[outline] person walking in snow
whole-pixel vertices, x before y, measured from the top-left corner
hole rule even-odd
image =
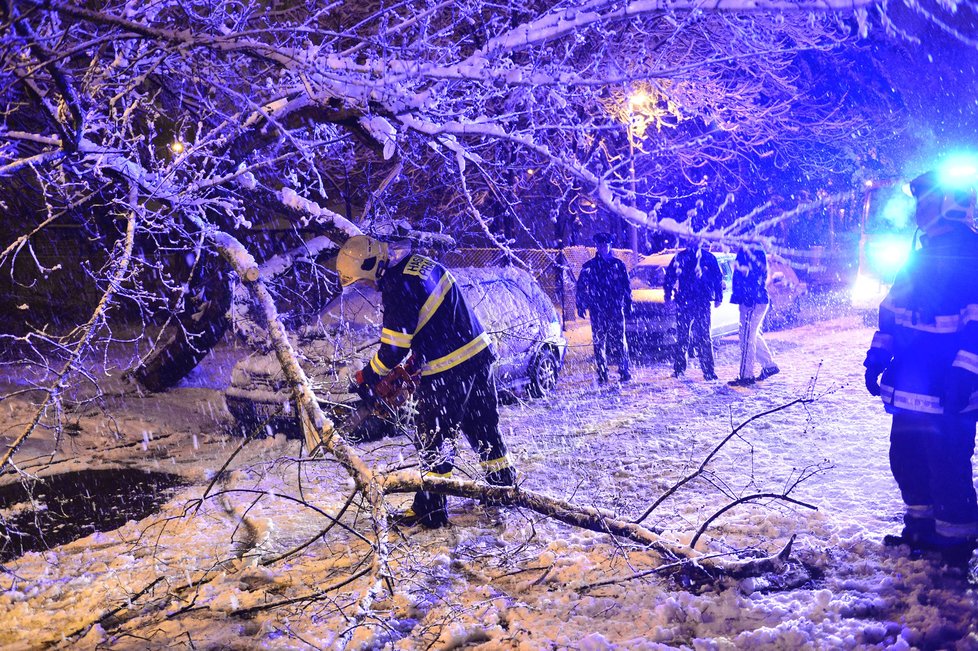
[[[864,361],[866,388],[872,395],[881,397],[886,411],[892,415],[889,458],[891,470],[905,504],[904,525],[901,535],[884,537],[885,545],[905,544],[916,550],[938,550],[950,564],[966,563],[973,553],[978,532],[978,508],[972,466],[978,411],[978,268],[978,236],[975,232],[975,178],[958,186],[932,170],[917,177],[909,185],[916,202],[916,216],[921,244],[898,274],[891,289],[880,306],[879,325]]]
[[[701,370],[705,379],[709,381],[717,379],[714,368],[714,358],[711,337],[711,304],[720,307],[723,296],[723,275],[716,257],[700,241],[676,254],[666,268],[664,286],[664,300],[669,304],[675,297],[677,334],[674,352],[674,376],[679,377],[685,372],[687,365],[687,350],[692,347],[697,351]]]
[[[766,254],[761,246],[742,246],[736,255],[730,303],[739,305],[740,324],[739,331],[740,355],[739,376],[728,383],[732,386],[748,386],[780,372],[761,333],[761,328],[769,307],[769,298],[766,285],[768,270]],[[754,375],[755,359],[761,364],[761,371],[758,377]]]
[[[608,380],[608,355],[616,362],[621,382],[630,382],[628,351],[625,335],[625,320],[631,313],[631,290],[627,270],[623,262],[614,257],[611,252],[612,239],[610,233],[598,233],[595,237],[596,255],[583,266],[576,287],[576,303],[578,315],[583,318],[589,313],[592,329],[593,349],[599,384],[605,384]]]
[[[384,242],[365,236],[353,236],[342,246],[337,258],[337,268],[343,287],[360,280],[376,285],[382,294],[383,320],[379,349],[367,365],[356,374],[357,392],[369,395],[371,389],[411,352],[421,369],[421,378],[417,391],[417,441],[422,477],[450,477],[453,470],[453,439],[461,429],[479,457],[488,483],[497,486],[515,486],[516,475],[500,432],[497,395],[491,365],[494,359],[489,337],[468,304],[450,272],[442,265],[424,256],[396,253]],[[448,525],[446,495],[423,490],[416,493],[412,506],[394,520],[407,527],[418,523],[430,529]]]

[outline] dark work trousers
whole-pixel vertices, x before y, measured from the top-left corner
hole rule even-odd
[[[594,354],[599,381],[606,382],[608,378],[608,356],[617,366],[619,374],[624,380],[629,378],[629,365],[627,343],[625,338],[624,319],[621,313],[606,317],[592,312],[591,319],[592,335]]]
[[[471,447],[478,455],[488,483],[507,486],[515,484],[515,471],[510,465],[506,446],[500,435],[496,386],[491,370],[491,354],[484,350],[473,358],[438,374],[423,377],[417,391],[417,442],[422,474],[449,476],[454,468],[454,441],[460,429]],[[425,490],[415,497],[415,506],[440,502],[440,508],[444,508],[444,499],[435,499]]]
[[[965,538],[978,535],[978,508],[973,480],[971,459],[974,452],[976,427],[974,419],[955,416],[901,412],[893,415],[889,452],[891,471],[898,485],[907,508],[907,515],[922,518],[933,517],[937,534],[953,538]]]
[[[703,376],[709,378],[715,376],[713,350],[710,336],[711,322],[710,302],[697,301],[689,304],[676,303],[676,322],[677,326],[676,345],[674,352],[674,369],[677,375],[683,373],[687,366],[687,352],[691,345],[697,352]]]

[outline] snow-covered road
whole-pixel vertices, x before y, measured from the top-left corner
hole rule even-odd
[[[961,577],[942,571],[933,559],[914,559],[879,544],[882,534],[898,530],[901,504],[887,467],[888,417],[862,387],[862,359],[872,332],[855,317],[842,317],[767,335],[782,373],[751,388],[731,388],[737,350],[732,340],[718,349],[719,382],[705,383],[695,365],[678,381],[663,361],[634,367],[632,383],[599,388],[592,382],[586,328],[570,331],[572,348],[558,392],[547,400],[505,406],[501,423],[525,487],[634,518],[696,467],[733,428],[755,415],[809,395],[815,398],[751,422],[721,450],[703,475],[663,501],[645,522],[686,543],[707,518],[733,499],[756,493],[780,493],[809,473],[790,495],[818,511],[770,499],[742,504],[713,521],[697,545],[702,551],[777,550],[796,534],[792,569],[783,575],[684,588],[671,578],[647,573],[662,561],[643,549],[516,510],[487,511],[471,500],[450,497],[451,529],[412,532],[395,545],[394,595],[378,604],[371,633],[365,626],[354,638],[369,647],[523,649],[705,649],[978,648],[974,631],[975,597]],[[99,626],[72,647],[148,648],[176,643],[254,648],[323,648],[335,643],[351,601],[345,592],[243,616],[241,609],[322,589],[349,574],[364,553],[354,538],[329,535],[288,560],[253,569],[229,559],[244,537],[259,543],[268,558],[318,534],[326,520],[294,502],[267,497],[255,505],[256,490],[302,496],[319,508],[335,513],[349,492],[348,479],[334,464],[303,464],[301,479],[290,457],[297,445],[280,438],[253,443],[232,463],[235,470],[218,488],[232,491],[185,514],[237,443],[213,423],[224,414],[206,366],[186,384],[160,397],[109,399],[111,421],[94,411],[75,415],[79,434],[63,444],[62,466],[129,465],[173,472],[194,482],[168,502],[158,515],[54,549],[11,560],[0,578],[0,647],[29,648],[80,628],[161,576],[165,579],[124,613],[125,623],[105,633]],[[403,438],[363,445],[364,456],[379,467],[412,465],[414,451]],[[19,402],[3,410],[5,434],[25,415]],[[44,441],[20,456],[33,469]],[[461,450],[460,467],[474,472],[472,453]],[[247,510],[252,529],[242,532],[237,518]],[[355,507],[344,518],[355,525]]]

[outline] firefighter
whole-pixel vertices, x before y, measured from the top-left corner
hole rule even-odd
[[[922,246],[912,253],[880,307],[879,326],[864,362],[867,391],[882,398],[886,411],[892,415],[889,458],[892,473],[905,503],[904,527],[900,536],[885,536],[885,545],[908,545],[914,550],[939,550],[946,562],[956,565],[967,562],[973,552],[978,531],[978,511],[971,459],[974,451],[978,395],[978,285],[978,236],[974,231],[974,186],[961,188],[946,185],[938,172],[928,172],[911,181],[910,190],[916,201],[916,217]]]
[[[674,377],[679,377],[685,372],[687,365],[687,349],[694,348],[698,352],[700,365],[704,378],[708,381],[716,380],[713,351],[710,334],[711,328],[711,303],[719,309],[723,298],[723,275],[716,257],[699,242],[693,246],[687,247],[675,255],[666,268],[664,286],[664,298],[667,304],[675,297],[676,309],[677,340],[674,352]]]
[[[421,378],[417,391],[417,441],[422,477],[450,477],[453,470],[453,440],[460,429],[479,456],[488,484],[514,487],[516,476],[498,427],[498,407],[495,383],[491,368],[494,359],[489,337],[470,308],[450,272],[440,264],[422,255],[398,253],[385,242],[363,235],[351,237],[342,247],[337,257],[337,271],[344,287],[360,280],[375,285],[381,291],[383,314],[380,349],[356,377],[362,384],[360,391],[371,389],[411,351],[421,370]],[[411,508],[396,518],[397,524],[435,528],[448,525],[445,495],[424,490],[416,494]]]
[[[605,384],[608,380],[608,366],[607,355],[611,355],[617,366],[621,382],[627,382],[631,380],[625,331],[625,318],[631,314],[631,289],[625,264],[611,254],[611,234],[599,232],[595,237],[596,255],[583,266],[576,286],[576,300],[578,315],[583,318],[590,313],[594,354],[599,384]]]

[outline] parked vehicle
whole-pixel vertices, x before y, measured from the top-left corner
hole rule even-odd
[[[531,275],[519,269],[507,268],[458,268],[450,270],[464,295],[492,339],[498,358],[494,365],[494,374],[500,390],[541,398],[554,390],[566,350],[566,343],[558,315],[552,303]],[[325,308],[314,323],[304,326],[295,334],[293,343],[323,409],[339,422],[357,408],[360,398],[349,391],[351,376],[368,362],[378,348],[382,318],[380,293],[365,286],[354,285]],[[281,369],[273,353],[253,354],[240,362],[233,368],[231,384],[224,394],[228,410],[243,428],[255,427],[266,421],[269,431],[298,435],[299,429],[291,396],[287,390]],[[396,423],[372,417],[358,431],[349,433],[353,439],[373,439],[389,433]]]
[[[675,302],[666,304],[664,298],[664,285],[666,268],[678,251],[670,250],[645,257],[630,273],[632,292],[632,315],[626,322],[626,334],[629,345],[632,349],[667,348],[676,344],[676,321]],[[788,323],[795,319],[800,309],[800,298],[807,292],[807,287],[790,267],[776,261],[769,261],[769,272],[767,285],[771,301],[771,307],[766,322],[771,325]],[[731,294],[735,254],[718,251],[716,256],[723,274],[724,290],[723,301],[719,308],[711,306],[711,338],[715,339],[738,332],[739,326],[739,307],[729,302]]]

